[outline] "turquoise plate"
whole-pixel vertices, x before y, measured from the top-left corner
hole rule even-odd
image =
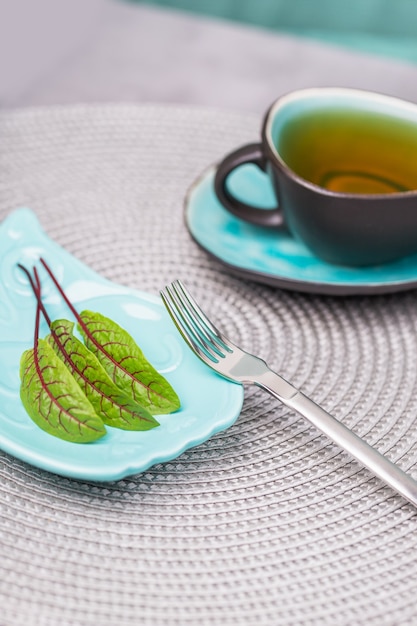
[[[0,449],[35,466],[61,475],[84,480],[111,481],[143,471],[154,464],[175,458],[187,449],[204,441],[217,432],[227,428],[238,418],[243,402],[243,388],[218,376],[195,357],[178,333],[158,297],[115,284],[101,277],[73,257],[44,234],[34,213],[26,209],[20,209],[9,216],[0,226]],[[172,383],[181,400],[182,408],[174,414],[158,417],[159,427],[147,432],[129,432],[111,428],[103,438],[91,444],[68,443],[46,433],[34,424],[25,411],[19,397],[19,363],[22,352],[32,346],[36,305],[26,278],[17,266],[17,262],[31,268],[41,256],[49,263],[69,297],[79,310],[86,308],[99,311],[115,320],[130,332],[154,366]],[[45,302],[52,318],[68,317],[68,311],[56,291],[43,273]],[[40,336],[47,335],[47,326],[43,323]]]
[[[193,238],[200,246],[228,268],[234,274],[273,286],[305,292],[336,295],[376,294],[406,290],[417,286],[417,254],[389,264],[360,268],[332,265],[317,258],[300,242],[283,230],[269,229],[249,224],[227,212],[216,198],[213,185],[215,167],[211,167],[193,184],[186,197],[185,204],[185,222]],[[229,178],[230,187],[235,195],[266,209],[274,206],[274,196],[269,181],[255,166],[246,165],[233,172]]]

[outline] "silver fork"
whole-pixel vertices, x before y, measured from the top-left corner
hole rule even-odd
[[[271,370],[263,360],[243,350],[230,341],[226,336],[213,325],[180,281],[175,281],[161,292],[161,296],[168,311],[179,331],[189,346],[201,360],[223,377],[241,384],[254,384],[266,390],[285,405],[295,410],[388,485],[417,507],[417,482],[366,442],[283,378]]]

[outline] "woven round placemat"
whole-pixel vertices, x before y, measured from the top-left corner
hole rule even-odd
[[[233,427],[172,461],[121,481],[105,484],[70,480],[41,471],[0,452],[0,626],[206,626],[409,625],[417,623],[417,511],[302,420],[261,391],[248,388],[242,413]],[[110,279],[155,293],[174,278],[182,278],[213,318],[243,347],[262,356],[276,369],[403,468],[417,474],[417,293],[413,291],[389,296],[342,298],[304,295],[266,287],[231,276],[192,241],[183,223],[183,201],[187,188],[206,167],[236,145],[258,139],[258,118],[191,107],[94,105],[5,112],[0,114],[0,219],[19,206],[33,208],[48,234],[80,259]]]

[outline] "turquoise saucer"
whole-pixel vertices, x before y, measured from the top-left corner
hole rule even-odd
[[[417,255],[409,256],[388,264],[360,268],[332,265],[316,257],[299,241],[286,232],[252,225],[237,218],[224,209],[215,196],[213,184],[215,169],[214,165],[202,175],[190,188],[185,201],[185,222],[194,240],[205,250],[228,268],[233,273],[243,278],[250,279],[273,286],[297,291],[335,295],[376,294],[407,290],[417,286]],[[246,164],[230,175],[230,187],[234,194],[266,209],[274,206],[273,192],[268,179],[254,166]]]

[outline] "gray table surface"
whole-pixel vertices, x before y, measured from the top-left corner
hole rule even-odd
[[[416,510],[308,424],[258,388],[246,387],[244,406],[234,425],[176,458],[112,483],[74,480],[46,472],[0,450],[0,626],[286,626],[415,626],[417,615]],[[183,223],[184,191],[218,155],[257,133],[257,116],[190,106],[118,105],[81,105],[22,110],[0,113],[0,222],[17,206],[30,206],[49,236],[87,265],[109,279],[154,294],[176,277],[183,280],[216,324],[245,349],[263,357],[273,368],[414,476],[417,468],[417,290],[389,296],[333,298],[274,289],[235,277],[194,243]],[[3,368],[16,334],[13,297],[5,288],[14,274],[16,250],[0,255],[0,362]],[[11,419],[30,429],[30,419],[8,410],[10,393],[18,401],[18,362],[14,360],[0,384],[0,443]],[[22,351],[33,337],[25,325],[18,345]],[[213,414],[210,405],[199,414],[210,424]],[[118,445],[109,448],[110,459],[125,452]],[[29,239],[25,258],[33,258],[34,248]],[[11,240],[15,242],[19,232],[11,228]]]
[[[234,278],[192,243],[183,224],[182,207],[185,190],[202,170],[232,146],[256,138],[259,115],[277,95],[295,88],[316,85],[341,85],[373,89],[417,101],[417,67],[288,36],[168,11],[101,0],[75,0],[63,10],[62,0],[40,0],[26,15],[24,30],[14,12],[29,2],[18,0],[6,9],[11,16],[9,30],[0,18],[1,62],[0,111],[0,219],[21,204],[32,207],[50,236],[105,277],[154,293],[168,280],[186,275],[195,294],[247,349],[263,355],[274,367],[408,470],[417,466],[416,291],[389,297],[341,299],[277,291]],[[0,626],[226,626],[351,626],[413,626],[417,617],[415,594],[417,575],[415,510],[288,411],[256,390],[246,392],[244,409],[235,426],[175,460],[113,484],[75,481],[44,472],[0,452]],[[172,174],[161,186],[160,168]],[[49,8],[47,20],[39,8]],[[116,206],[121,219],[113,220]]]
[[[117,101],[186,103],[262,113],[275,97],[294,88],[322,85],[339,85],[373,89],[417,101],[417,66],[371,55],[365,55],[339,48],[274,32],[196,16],[182,12],[107,0],[39,0],[36,4],[26,0],[18,0],[12,4],[4,0],[0,0],[0,103],[7,107],[60,104],[64,103]]]

